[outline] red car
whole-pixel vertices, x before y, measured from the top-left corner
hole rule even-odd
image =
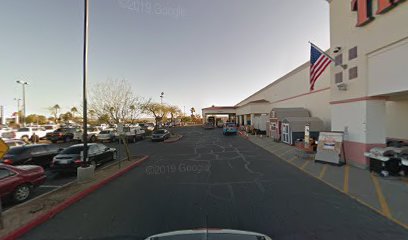
[[[34,187],[36,187],[44,183],[46,179],[46,176],[43,168],[39,166],[30,165],[18,166],[13,166],[4,164],[0,164],[0,196],[2,199],[6,197],[10,197],[16,202],[22,202],[28,199]]]

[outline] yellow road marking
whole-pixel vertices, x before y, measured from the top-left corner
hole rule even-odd
[[[345,165],[344,168],[344,182],[343,191],[346,193],[350,192],[349,191],[349,165]]]
[[[384,195],[383,194],[379,181],[376,176],[375,176],[372,174],[370,174],[372,180],[374,184],[379,202],[382,210],[382,212],[386,217],[391,218],[392,218],[392,216],[386,200]]]
[[[306,160],[305,162],[301,167],[302,170],[304,170],[307,165],[311,162],[310,160]]]
[[[322,179],[324,176],[328,167],[328,166],[329,165],[325,164],[322,169],[319,176],[319,179]]]

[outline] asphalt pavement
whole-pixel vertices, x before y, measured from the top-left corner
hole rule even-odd
[[[187,127],[173,130],[185,135],[182,140],[173,144],[155,143],[146,140],[131,145],[132,154],[148,154],[150,158],[138,167],[71,206],[53,218],[29,232],[21,239],[143,239],[151,235],[169,231],[207,227],[246,230],[264,233],[275,239],[408,239],[408,231],[365,206],[301,171],[261,148],[238,136],[223,136],[219,129],[205,130],[199,127]]]

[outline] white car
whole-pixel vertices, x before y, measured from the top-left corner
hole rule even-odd
[[[99,129],[94,127],[89,127],[87,133],[87,140],[90,142],[96,142],[98,138],[100,131]],[[74,140],[83,142],[83,130],[81,129],[74,133],[73,141]]]
[[[112,129],[104,129],[106,130],[102,130],[98,135],[98,141],[103,142],[105,141],[112,142],[116,141],[117,137],[117,133],[116,130]]]
[[[24,127],[15,131],[7,132],[2,134],[3,139],[4,138],[15,139],[20,139],[27,140],[31,138],[31,137],[34,133],[41,139],[45,137],[46,135],[46,131],[44,128],[40,127]]]
[[[132,142],[136,142],[137,139],[144,139],[145,135],[145,130],[144,130],[139,126],[136,126],[132,127],[123,127],[123,134],[127,141]],[[121,133],[117,133],[118,139],[120,139],[119,134]]]

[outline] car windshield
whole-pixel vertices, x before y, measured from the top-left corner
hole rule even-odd
[[[109,134],[112,132],[108,130],[104,130],[99,133],[101,134]]]
[[[233,123],[229,123],[225,125],[227,125],[227,127],[233,127],[237,126]]]
[[[84,147],[82,146],[73,146],[69,147],[61,151],[60,154],[80,154],[81,152],[82,150],[83,152]]]
[[[21,128],[16,131],[18,132],[25,132],[29,131],[29,128]]]
[[[153,134],[164,134],[165,132],[165,130],[156,130],[156,132],[155,130]]]

